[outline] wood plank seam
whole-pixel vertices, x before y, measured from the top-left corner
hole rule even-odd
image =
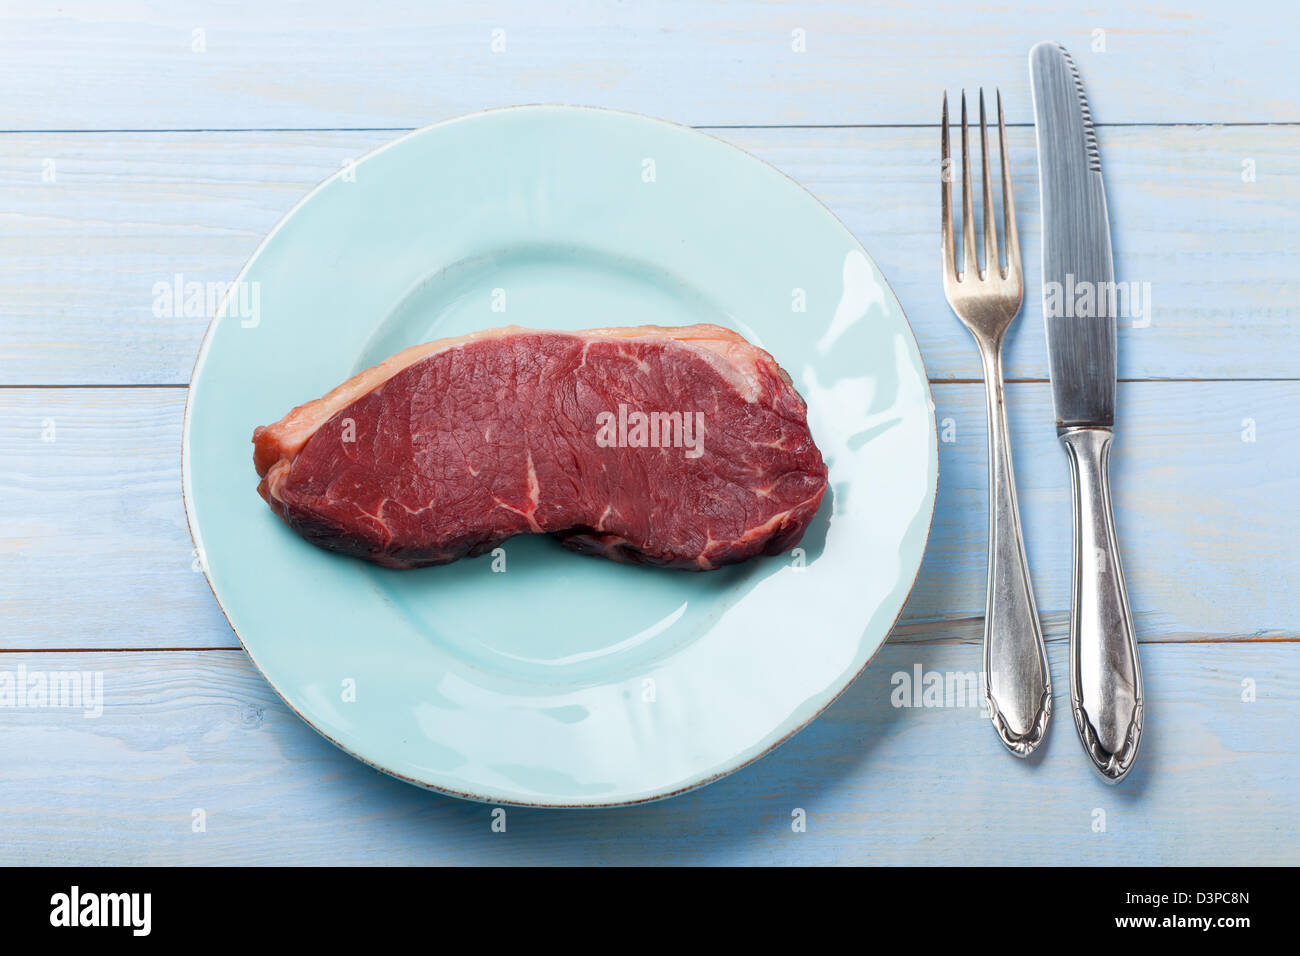
[[[424,127],[377,127],[356,126],[352,127],[285,127],[97,128],[0,129],[0,135],[126,134],[287,133],[363,133],[378,132],[407,133]],[[857,123],[853,124],[749,124],[735,125],[719,124],[691,125],[687,127],[698,131],[823,130],[860,130],[937,129],[938,123]],[[1094,122],[1094,128],[1136,129],[1223,128],[1287,128],[1300,126],[1300,121],[1247,121],[1237,122],[1215,121],[1202,122],[1190,121],[1149,122]],[[1007,128],[1032,129],[1034,124],[1026,122],[1007,122]]]

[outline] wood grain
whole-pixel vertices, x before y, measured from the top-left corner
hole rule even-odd
[[[485,107],[534,102],[578,103],[635,110],[695,125],[912,124],[932,122],[942,85],[1000,87],[1007,95],[1011,121],[1030,122],[1027,57],[1031,45],[1045,39],[1060,41],[1076,53],[1097,119],[1104,123],[1297,121],[1300,92],[1294,63],[1300,46],[1289,9],[1271,4],[1225,4],[1207,0],[1160,0],[1139,6],[1117,0],[1097,0],[1077,9],[1049,0],[1033,0],[1003,8],[931,0],[869,4],[663,0],[652,5],[580,0],[557,6],[514,0],[467,5],[373,0],[362,8],[346,3],[291,4],[174,2],[65,0],[59,6],[6,7],[0,29],[0,77],[6,92],[4,129],[174,129],[410,127]]]
[[[386,132],[0,135],[0,315],[0,384],[185,384],[208,316],[154,315],[154,285],[180,274],[188,281],[230,282],[269,230],[317,181],[397,134]],[[1121,323],[1121,378],[1295,378],[1299,346],[1292,303],[1300,297],[1300,246],[1294,241],[1300,198],[1292,183],[1300,173],[1300,127],[1105,128],[1101,133],[1119,280],[1150,284],[1150,316]],[[812,190],[858,236],[889,279],[916,332],[929,373],[933,379],[979,379],[977,352],[943,299],[938,274],[937,132],[932,129],[728,130],[715,132],[779,167]],[[1006,368],[1012,378],[1046,378],[1045,338],[1041,322],[1038,200],[1032,130],[1016,129],[1011,138],[1027,287],[1025,309],[1010,333]],[[40,182],[46,159],[54,162],[55,183]],[[1256,181],[1242,182],[1245,160],[1255,163]],[[833,311],[835,303],[812,303],[810,311]]]
[[[1300,560],[1298,322],[1300,193],[1300,34],[1290,7],[1204,1],[1070,5],[1038,0],[1005,11],[945,0],[878,3],[577,0],[558,7],[518,1],[275,5],[75,1],[0,11],[0,426],[0,672],[21,667],[102,672],[106,698],[101,718],[66,709],[0,709],[2,863],[726,863],[1299,864]],[[195,564],[180,499],[179,449],[184,390],[207,316],[155,316],[152,287],[161,280],[230,281],[277,219],[321,179],[405,130],[474,110],[524,102],[570,102],[638,111],[705,128],[778,166],[810,189],[860,238],[891,282],[913,324],[932,379],[942,442],[939,498],[926,563],[890,644],[828,712],[772,755],[704,790],[648,807],[600,812],[509,811],[507,833],[491,833],[488,807],[433,795],[385,777],[336,750],[289,712],[242,654]],[[1150,707],[1142,758],[1125,787],[1107,788],[1091,775],[1063,712],[1069,530],[1066,466],[1051,426],[1038,289],[1039,224],[1026,52],[1041,39],[1058,39],[1075,53],[1099,127],[1119,279],[1151,283],[1151,324],[1120,329],[1120,385],[1114,492]],[[1028,291],[1008,348],[1009,406],[1027,542],[1057,688],[1057,717],[1041,757],[1009,760],[976,707],[892,707],[895,675],[979,671],[987,491],[979,362],[937,284],[936,124],[940,90],[1000,86],[1007,105]],[[807,811],[807,832],[791,832],[794,809]]]
[[[1300,714],[1300,646],[1292,644],[1146,645],[1142,651],[1149,710],[1141,760],[1124,787],[1109,787],[1092,776],[1067,718],[1055,720],[1041,756],[1029,762],[1007,757],[977,706],[895,707],[890,697],[915,670],[957,676],[979,670],[980,649],[966,645],[886,646],[859,680],[811,726],[758,763],[699,791],[646,807],[599,811],[508,810],[506,833],[491,832],[490,807],[427,793],[373,771],[334,748],[287,710],[240,652],[0,654],[0,669],[101,671],[105,706],[96,720],[73,709],[0,709],[0,816],[6,824],[0,862],[103,864],[139,863],[382,864],[770,864],[1300,864],[1300,745],[1293,731]],[[806,811],[806,833],[791,831],[794,810]],[[1063,646],[1051,646],[1052,669],[1063,673]],[[195,810],[203,811],[204,831],[194,832]],[[1242,698],[1251,681],[1254,702]]]
[[[63,389],[0,389],[0,645],[12,648],[131,648],[235,646],[235,640],[195,565],[180,495],[179,458],[183,389]],[[1300,441],[1300,383],[1238,382],[1196,383],[1123,383],[1119,390],[1119,436],[1112,463],[1117,521],[1138,631],[1143,641],[1300,639],[1300,561],[1293,544],[1300,536],[1300,502],[1294,494],[1294,449]],[[934,387],[940,443],[940,487],[926,560],[894,638],[898,641],[980,641],[984,600],[987,483],[982,385],[958,383]],[[1034,583],[1050,640],[1062,640],[1067,622],[1071,523],[1067,465],[1055,435],[1047,385],[1023,382],[1008,388],[1008,405],[1024,526]],[[257,502],[250,460],[249,504]]]

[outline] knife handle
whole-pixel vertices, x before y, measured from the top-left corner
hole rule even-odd
[[[1074,496],[1074,540],[1070,640],[1070,669],[1072,712],[1081,741],[1094,766],[1109,784],[1123,780],[1133,765],[1140,743],[1143,719],[1143,698],[1137,644],[1123,576],[1112,511],[1108,471],[1112,431],[1104,427],[1065,428],[1059,432],[1070,463]]]
[[[1042,742],[1051,714],[1052,699],[1050,674],[1041,627],[1034,600],[1021,529],[1007,423],[1000,351],[996,346],[982,349],[985,367],[989,447],[989,546],[984,643],[984,662],[987,707],[997,734],[1010,753],[1026,758]]]

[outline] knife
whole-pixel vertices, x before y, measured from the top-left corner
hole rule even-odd
[[[1138,652],[1113,519],[1108,469],[1114,422],[1117,354],[1116,295],[1107,209],[1096,137],[1081,80],[1068,53],[1056,43],[1041,43],[1032,48],[1029,59],[1037,141],[1043,233],[1043,299],[1053,400],[1058,433],[1066,451],[1072,476],[1074,525],[1070,641],[1070,685],[1074,722],[1089,758],[1107,782],[1118,783],[1132,768],[1140,743],[1144,708]]]

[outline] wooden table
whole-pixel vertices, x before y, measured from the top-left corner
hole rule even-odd
[[[980,13],[972,3],[616,3],[366,4],[122,3],[66,3],[0,13],[0,170],[0,672],[81,671],[103,675],[103,713],[0,702],[0,861],[37,863],[1228,863],[1300,862],[1300,555],[1300,335],[1300,29],[1288,6],[1158,0],[1144,9],[1098,0],[1075,14],[1036,0],[1021,12]],[[492,832],[490,808],[425,792],[380,775],[333,748],[287,710],[242,653],[195,563],[180,496],[180,426],[190,371],[208,314],[156,315],[156,283],[230,281],[273,224],[320,179],[404,130],[480,108],[527,102],[583,103],[639,111],[704,128],[778,166],[823,199],[874,255],[911,318],[929,371],[943,440],[938,503],[926,562],[898,628],[865,674],[818,721],[770,756],[708,788],[656,805],[602,812],[509,811],[507,833]],[[1150,705],[1140,766],[1118,789],[1093,778],[1067,716],[1065,667],[1070,535],[1066,460],[1054,437],[1039,298],[1039,214],[1026,53],[1042,38],[1071,47],[1089,89],[1107,178],[1118,279],[1151,283],[1152,314],[1121,326],[1115,500]],[[895,707],[890,697],[907,674],[969,675],[980,670],[987,502],[983,397],[976,351],[941,296],[938,256],[938,116],[942,89],[1001,87],[1009,119],[1028,292],[1008,347],[1008,397],[1027,544],[1056,680],[1058,716],[1039,760],[1007,758],[977,706]]]

